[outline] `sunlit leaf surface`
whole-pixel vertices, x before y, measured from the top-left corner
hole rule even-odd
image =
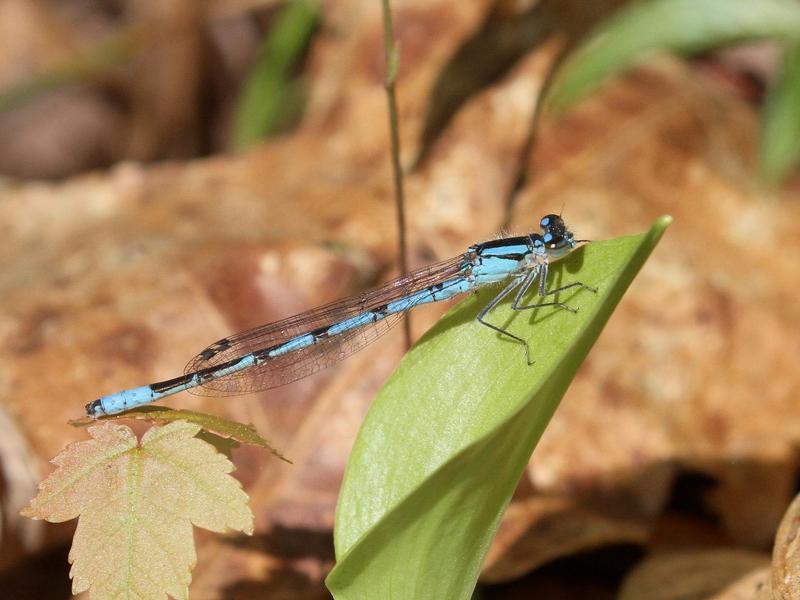
[[[173,422],[163,427],[150,429],[139,443],[129,427],[108,423],[88,428],[93,440],[71,444],[52,461],[59,468],[41,484],[39,493],[23,514],[30,517],[61,522],[80,517],[69,556],[74,594],[90,589],[92,599],[131,598],[142,599],[187,598],[192,569],[196,561],[192,525],[219,532],[231,529],[252,534],[253,516],[247,504],[248,499],[237,480],[228,474],[234,469],[232,463],[207,443],[194,437],[200,430],[200,425],[184,422]]]
[[[533,449],[578,368],[622,296],[672,219],[662,216],[646,234],[591,243],[557,264],[551,286],[578,280],[598,288],[597,293],[569,290],[558,299],[580,309],[577,314],[552,308],[514,315],[499,309],[492,318],[528,340],[536,363],[529,366],[519,345],[497,338],[474,320],[477,313],[498,291],[491,289],[458,305],[411,350],[370,408],[349,461],[336,513],[335,542],[338,563],[325,582],[338,600],[359,598],[449,599],[470,598],[485,553]]]

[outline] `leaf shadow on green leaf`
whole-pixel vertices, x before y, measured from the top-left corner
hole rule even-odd
[[[526,327],[531,327],[557,317],[556,313],[562,309],[555,307],[546,307],[525,311],[512,311],[510,307],[513,300],[513,294],[509,294],[498,306],[496,310],[491,312],[487,318],[493,324],[508,330],[517,329],[524,331]],[[497,294],[502,289],[502,285],[498,284],[480,290],[474,294],[477,301],[456,312],[451,313],[420,338],[416,345],[423,346],[431,339],[445,331],[475,322],[479,313]],[[580,272],[585,257],[584,246],[573,251],[569,261],[551,264],[549,279],[552,287],[559,287],[565,280],[565,273],[574,274]],[[487,328],[483,334],[503,343],[519,349],[519,360],[524,361],[524,353],[519,344],[510,338]],[[558,300],[569,305],[571,300],[583,291],[577,288],[559,296]],[[528,301],[536,302],[541,299],[535,295],[534,285],[526,297]]]
[[[414,347],[374,402],[354,448],[342,488],[336,519],[336,546],[339,562],[325,581],[336,598],[468,598],[474,588],[483,558],[533,449],[581,363],[624,293],[671,220],[667,217],[660,218],[648,233],[593,244],[566,260],[554,277],[568,273],[600,288],[597,296],[584,290],[566,297],[582,309],[578,315],[555,310],[543,316],[531,315],[537,327],[527,327],[537,363],[527,367],[515,344],[496,344],[486,341],[484,328],[469,323],[492,295],[492,289],[459,305]],[[513,332],[525,331],[527,323],[514,322]]]

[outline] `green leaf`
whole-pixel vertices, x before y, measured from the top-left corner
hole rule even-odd
[[[245,444],[262,448],[268,450],[278,458],[291,464],[271,443],[260,435],[252,424],[244,424],[217,416],[184,409],[173,409],[165,407],[149,405],[139,407],[117,414],[104,416],[98,419],[87,417],[69,421],[72,426],[81,427],[111,420],[128,419],[144,420],[154,423],[168,423],[176,421],[184,421],[199,425],[204,432],[232,440],[240,444]],[[212,445],[223,451],[229,448],[230,444],[215,441]],[[205,440],[212,444],[213,438],[209,436],[204,436]]]
[[[760,155],[760,166],[762,178],[770,187],[776,185],[800,159],[800,42],[787,48],[784,59],[782,72],[779,79],[767,97],[763,113]]]
[[[602,24],[593,34],[570,55],[556,76],[547,99],[548,108],[562,111],[586,95],[608,77],[657,52],[695,53],[721,45],[751,40],[776,38],[797,40],[800,35],[800,4],[793,0],[655,0],[633,4]]]
[[[235,148],[240,149],[252,144],[276,132],[298,117],[303,103],[303,96],[299,82],[291,79],[291,71],[304,52],[319,17],[319,6],[311,0],[292,0],[281,12],[262,45],[257,62],[243,90],[238,109],[234,117],[233,144]]]
[[[514,315],[505,302],[491,318],[529,341],[535,364],[528,366],[520,345],[502,339],[475,321],[475,316],[498,290],[487,290],[459,304],[413,347],[373,403],[360,432],[348,464],[336,513],[335,538],[337,564],[325,582],[337,599],[370,598],[468,598],[477,580],[479,568],[503,513],[535,445],[578,368],[622,296],[672,219],[662,216],[646,234],[588,244],[554,266],[551,287],[578,280],[598,288],[598,292],[567,290],[558,299],[580,309],[578,314],[547,308]]]

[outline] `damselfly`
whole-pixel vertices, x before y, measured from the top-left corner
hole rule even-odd
[[[477,319],[480,323],[523,346],[527,362],[531,364],[528,344],[524,339],[486,320],[487,315],[513,292],[512,309],[518,311],[551,306],[576,311],[571,306],[555,301],[523,305],[523,298],[538,279],[538,297],[543,298],[574,287],[596,291],[580,281],[547,290],[548,263],[563,256],[585,240],[575,240],[560,216],[550,214],[540,220],[541,233],[505,238],[474,245],[461,255],[407,274],[365,293],[222,339],[209,346],[188,363],[182,376],[169,380],[121,391],[90,402],[86,406],[87,415],[94,417],[118,413],[185,390],[201,395],[222,396],[249,393],[280,386],[302,378],[334,364],[370,343],[402,318],[403,313],[418,305],[445,300],[486,285],[507,281],[505,286],[479,313]]]

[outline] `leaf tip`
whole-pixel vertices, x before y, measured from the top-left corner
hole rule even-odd
[[[662,230],[666,229],[673,221],[673,217],[670,215],[662,215],[655,221],[654,226],[659,229]]]

